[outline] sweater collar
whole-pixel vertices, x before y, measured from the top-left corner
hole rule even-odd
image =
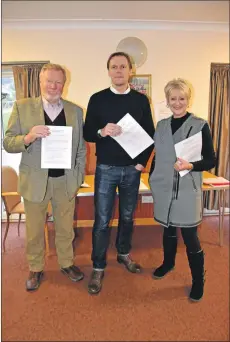
[[[110,88],[111,91],[116,94],[121,95],[128,94],[130,91],[130,87],[129,85],[125,92],[121,93],[111,85]]]

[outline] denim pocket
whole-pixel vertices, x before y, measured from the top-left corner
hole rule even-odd
[[[114,166],[103,164],[97,164],[96,168],[97,167],[99,169],[104,170],[102,171],[107,171],[108,169],[108,171],[114,168]]]

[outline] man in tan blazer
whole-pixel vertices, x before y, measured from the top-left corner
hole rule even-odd
[[[44,265],[44,227],[47,208],[49,201],[51,201],[56,233],[55,241],[59,265],[62,272],[75,282],[83,279],[84,275],[74,264],[72,241],[74,236],[73,225],[73,219],[75,203],[75,194],[82,184],[84,177],[86,149],[82,131],[83,125],[83,110],[73,103],[61,98],[66,79],[66,71],[58,64],[45,64],[41,70],[40,77],[41,96],[37,98],[29,98],[21,100],[15,102],[3,143],[5,150],[10,153],[22,153],[19,169],[19,178],[18,191],[24,199],[26,218],[26,252],[30,270],[29,277],[26,282],[26,290],[31,291],[38,289],[42,280]],[[72,126],[72,154],[71,169],[41,169],[41,140],[46,138],[50,133],[48,126]]]

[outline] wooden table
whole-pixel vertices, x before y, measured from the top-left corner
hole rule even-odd
[[[224,226],[224,217],[225,211],[224,213],[225,203],[225,194],[226,190],[229,190],[230,186],[228,185],[223,185],[219,186],[215,185],[214,186],[203,184],[202,189],[204,194],[203,199],[203,203],[204,201],[205,193],[208,192],[213,191],[217,191],[218,193],[218,201],[219,221],[219,242],[220,246],[223,246],[223,241],[224,229],[223,224]],[[216,178],[218,177],[206,171],[204,171],[203,174],[203,179],[208,178]]]
[[[94,175],[86,175],[84,181],[86,183],[91,187],[87,188],[80,188],[77,195],[78,196],[82,197],[83,196],[93,196],[94,194]],[[141,175],[141,179],[142,181],[148,189],[143,190],[139,190],[139,192],[140,194],[151,193],[148,182],[149,173],[144,173],[142,174]]]
[[[94,198],[93,200],[94,192],[94,175],[86,175],[84,180],[91,188],[80,188],[77,195],[76,200],[75,212],[74,219],[74,226],[81,227],[92,227],[94,222]],[[158,223],[154,220],[153,215],[153,204],[151,192],[149,188],[148,181],[148,174],[142,174],[141,178],[147,189],[143,190],[139,190],[138,201],[134,216],[134,225],[158,225]],[[113,215],[109,225],[113,226],[117,226],[119,214],[118,209],[118,196],[116,197]],[[143,195],[149,198],[149,203],[143,203]]]
[[[74,226],[81,227],[92,227],[94,220],[94,205],[93,201],[94,191],[94,175],[85,175],[85,181],[91,188],[80,188],[77,195],[76,200],[76,204],[74,222]],[[151,202],[151,192],[149,187],[148,180],[149,174],[144,172],[141,176],[142,182],[146,185],[147,189],[143,190],[139,190],[139,194],[137,208],[135,212],[134,219],[134,225],[157,225],[160,224],[156,222],[153,217],[153,203],[143,203],[143,196],[148,196]],[[229,189],[229,185],[225,186],[212,186],[203,184],[202,189],[204,194],[209,191],[218,191],[219,228],[219,243],[221,247],[223,244],[223,228],[224,218],[225,196],[225,191]],[[118,210],[117,199],[116,199],[114,215],[110,223],[112,227],[113,226],[117,226],[118,222]],[[203,178],[217,178],[217,176],[205,171],[203,174]]]

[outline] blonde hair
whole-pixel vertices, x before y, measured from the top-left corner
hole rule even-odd
[[[164,90],[167,101],[169,101],[170,93],[171,95],[172,90],[177,89],[181,90],[187,98],[189,102],[190,101],[192,92],[191,91],[191,87],[187,81],[181,78],[176,78],[178,79],[174,79],[168,82],[164,88]]]
[[[63,73],[64,79],[64,84],[66,81],[66,72],[64,68],[61,65],[57,64],[50,63],[43,65],[43,66],[40,72],[40,78],[42,74],[47,70],[52,70],[61,71]]]

